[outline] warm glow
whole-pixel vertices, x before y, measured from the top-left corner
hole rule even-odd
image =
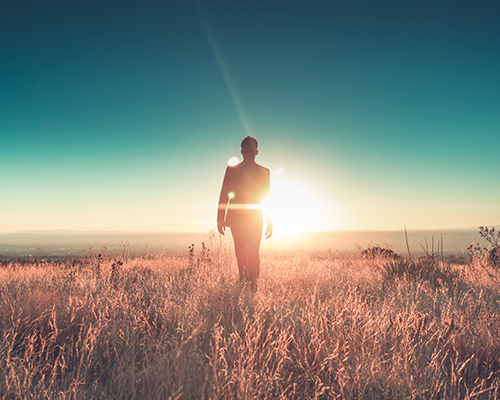
[[[230,158],[227,163],[228,163],[228,166],[234,166],[240,163],[240,159],[239,158],[235,156],[235,157]]]
[[[284,170],[283,168],[279,168],[274,171],[273,170],[272,176],[276,178],[280,177],[284,174]]]
[[[316,192],[306,185],[283,176],[284,172],[281,168],[273,173],[272,190],[272,194],[270,204],[274,219],[274,228],[276,233],[281,234],[293,234],[314,231],[324,230],[329,228],[327,225],[333,212],[331,203],[327,206],[323,198]]]

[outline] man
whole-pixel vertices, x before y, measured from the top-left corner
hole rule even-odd
[[[270,193],[270,170],[255,163],[255,158],[258,153],[258,143],[255,138],[248,136],[241,143],[241,153],[244,159],[239,165],[227,167],[220,195],[217,219],[217,225],[219,233],[224,235],[227,226],[231,229],[234,242],[240,281],[249,285],[251,290],[255,292],[257,288],[257,280],[259,276],[260,266],[259,249],[262,235],[264,202]],[[267,227],[266,232],[266,239],[271,237],[273,232],[273,224],[268,211],[266,214]]]

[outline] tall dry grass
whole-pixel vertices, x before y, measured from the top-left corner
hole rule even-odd
[[[288,398],[293,399],[336,398],[359,399],[492,399],[500,397],[500,297],[498,285],[484,268],[455,264],[440,260],[386,261],[382,259],[363,259],[354,254],[268,251],[263,253],[259,291],[254,295],[238,286],[236,268],[229,244],[212,235],[207,241],[210,251],[183,256],[154,256],[130,259],[120,266],[111,259],[88,259],[80,262],[50,263],[22,266],[13,262],[0,268],[0,391],[2,399],[265,399]]]

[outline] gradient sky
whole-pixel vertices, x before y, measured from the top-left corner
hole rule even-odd
[[[151,1],[27,1],[2,2],[0,12],[0,232],[45,229],[165,231],[205,231],[215,226],[217,200],[228,158],[239,155],[240,140],[249,133],[259,140],[258,162],[274,171],[283,167],[282,177],[273,177],[272,188],[286,213],[276,223],[276,232],[289,224],[294,212],[314,229],[441,229],[500,224],[500,6],[498,1],[275,1],[271,0]]]

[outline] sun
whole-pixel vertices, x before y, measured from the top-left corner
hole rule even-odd
[[[280,168],[272,173],[272,189],[271,198],[269,204],[274,220],[274,229],[277,234],[285,235],[303,233],[328,229],[327,224],[330,218],[332,212],[331,207],[327,207],[323,198],[308,185],[300,182],[284,175],[284,170]]]

